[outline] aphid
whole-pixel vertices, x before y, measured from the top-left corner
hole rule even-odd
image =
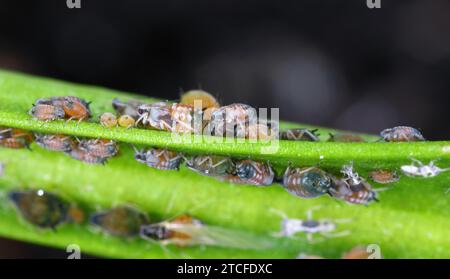
[[[236,163],[236,179],[232,179],[229,177],[225,180],[229,180],[230,182],[242,184],[249,184],[259,186],[264,186],[273,184],[274,174],[272,168],[269,163],[257,162],[252,160],[246,159],[248,160],[243,160]]]
[[[328,140],[330,142],[364,142],[365,140],[360,136],[355,134],[345,133],[337,133],[335,134],[329,133],[329,137],[330,136]]]
[[[0,139],[0,146],[2,146],[8,148],[16,149],[25,148],[29,148],[29,146],[33,140],[33,135],[30,133],[24,130],[15,128],[8,128],[6,129],[2,130],[6,132],[2,132],[3,138]]]
[[[369,173],[369,177],[374,181],[381,184],[386,184],[393,183],[399,181],[400,178],[396,171],[384,170],[377,170]]]
[[[135,158],[138,162],[143,163],[153,168],[161,170],[178,170],[181,162],[182,158],[178,153],[164,149],[151,148],[147,150],[135,150]]]
[[[220,106],[218,102],[214,96],[207,92],[202,90],[191,90],[181,95],[183,96],[181,96],[180,104],[184,104],[194,106],[194,102],[197,101],[201,101],[201,105],[202,105],[201,109],[204,110],[210,108],[219,108]]]
[[[69,120],[74,119],[81,121],[91,117],[91,113],[89,109],[89,103],[77,97],[71,96],[64,96],[66,97],[61,97],[62,99],[62,107],[65,113],[65,117],[69,119]]]
[[[144,104],[145,103],[135,100],[130,100],[126,102],[121,101],[117,98],[114,98],[112,102],[112,106],[119,116],[120,115],[128,115],[134,119],[136,120],[139,118],[138,107]]]
[[[139,117],[135,124],[138,125],[140,122],[143,125],[148,125],[155,129],[161,130],[172,131],[172,127],[171,110],[169,105],[165,102],[159,102],[152,104],[143,104],[138,107],[137,110]]]
[[[172,220],[169,220],[154,224],[146,225],[141,227],[141,237],[148,240],[157,241],[163,245],[173,244],[182,247],[198,245],[204,245],[242,249],[264,249],[269,248],[273,245],[266,241],[257,238],[250,234],[235,231],[219,227],[206,225],[200,221],[188,215],[182,215]]]
[[[283,176],[283,187],[290,193],[297,196],[305,198],[313,198],[321,196],[325,194],[329,193],[332,184],[330,176],[324,171],[316,167],[296,168],[292,169],[289,165]]]
[[[133,127],[135,124],[135,119],[128,115],[125,114],[120,116],[117,122],[120,127],[129,128]]]
[[[130,206],[119,206],[106,211],[93,214],[90,218],[90,222],[95,225],[101,228],[105,232],[110,235],[124,237],[134,237],[139,236],[141,226],[148,224],[148,219],[146,214]]]
[[[343,231],[338,233],[333,233],[337,228],[336,223],[345,223],[351,221],[350,219],[337,219],[333,221],[328,219],[314,220],[312,216],[313,211],[319,208],[316,207],[307,211],[307,216],[306,220],[296,219],[291,219],[283,212],[275,209],[271,209],[271,211],[281,216],[282,218],[281,224],[281,228],[280,232],[274,234],[274,236],[281,237],[292,237],[298,233],[302,232],[306,234],[309,242],[314,242],[313,235],[315,234],[319,234],[327,238],[340,237],[348,235],[351,232],[347,231]]]
[[[107,113],[103,113],[100,117],[100,124],[106,127],[111,128],[115,127],[118,125],[118,121],[115,115],[109,112],[105,112]],[[134,125],[134,122],[133,123]]]
[[[195,171],[201,174],[209,176],[221,176],[225,175],[230,174],[234,171],[234,164],[232,160],[228,157],[218,156],[194,156],[194,157],[186,161],[186,166],[190,169]]]
[[[315,133],[319,130],[317,129],[310,130],[303,128],[298,128],[294,129],[290,129],[283,131],[280,133],[280,137],[282,140],[303,141],[320,141],[317,134]]]
[[[118,152],[118,147],[117,143],[111,140],[99,139],[91,139],[87,140],[81,140],[78,145],[78,148],[88,153],[92,156],[96,157],[107,158],[115,156]]]
[[[45,104],[36,104],[30,109],[29,114],[33,116],[35,119],[43,121],[52,121],[58,119],[62,119],[65,117],[65,113],[63,108],[61,107]]]
[[[357,246],[352,249],[344,254],[342,257],[342,259],[368,259],[370,255],[365,247],[361,246]]]
[[[420,131],[414,128],[406,126],[397,126],[399,127],[389,128],[382,131],[381,130],[380,136],[386,141],[392,142],[415,141],[424,141],[425,139],[420,132]]]
[[[246,128],[247,129],[250,123],[257,123],[257,115],[256,110],[252,107],[245,104],[235,103],[230,105],[221,107],[213,112],[211,116],[211,121],[207,126],[212,135],[219,136],[235,137],[239,137],[244,138],[247,134]]]
[[[435,160],[430,162],[428,165],[424,165],[423,163],[418,160],[414,159],[412,159],[412,165],[405,165],[401,166],[401,169],[404,174],[408,176],[415,177],[432,177],[436,176],[442,172],[449,171],[450,171],[450,168],[446,168],[442,169],[438,167],[434,164]]]
[[[75,144],[73,140],[68,136],[64,135],[44,135],[36,134],[35,136],[35,140],[37,144],[43,148],[48,150],[55,151],[69,152],[71,151]]]
[[[103,164],[107,161],[108,157],[102,157],[96,156],[91,153],[85,149],[84,148],[74,147],[71,151],[66,154],[68,154],[74,159],[90,164]]]
[[[67,221],[67,212],[69,207],[67,203],[59,197],[54,194],[41,190],[17,191],[12,191],[8,193],[9,198],[15,205],[22,217],[29,222],[41,228],[50,228],[54,229],[57,225]]]

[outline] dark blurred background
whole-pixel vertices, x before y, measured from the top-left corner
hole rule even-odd
[[[173,100],[178,99],[181,91],[199,87],[216,95],[223,104],[242,102],[258,107],[279,107],[281,119],[376,134],[384,128],[399,125],[409,125],[421,129],[425,137],[432,140],[449,139],[450,71],[450,0],[381,0],[381,9],[367,9],[366,0],[352,0],[236,1],[129,0],[125,1],[81,0],[81,9],[68,9],[65,0],[35,1],[13,0],[0,0],[0,67],[82,83],[93,84]],[[65,252],[28,245],[18,242],[0,239],[0,257],[65,257]]]

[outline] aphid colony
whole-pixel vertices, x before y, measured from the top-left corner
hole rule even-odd
[[[150,223],[148,215],[134,207],[127,205],[121,205],[111,209],[90,214],[89,223],[109,235],[118,237],[129,238],[141,237],[146,240],[156,242],[164,245],[173,244],[180,247],[198,245],[206,245],[237,248],[242,249],[263,249],[271,247],[271,242],[256,239],[250,234],[230,230],[220,227],[207,225],[192,216],[184,214],[172,219],[154,223]],[[58,226],[67,223],[76,223],[81,224],[85,222],[85,214],[84,210],[53,193],[39,189],[37,190],[15,191],[8,192],[8,196],[23,219],[39,228],[55,230]]]

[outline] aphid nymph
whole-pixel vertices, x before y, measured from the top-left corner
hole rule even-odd
[[[374,181],[381,184],[386,184],[393,183],[399,181],[400,178],[396,171],[384,170],[377,170],[369,173],[369,177]]]
[[[95,225],[101,228],[106,233],[114,236],[129,237],[134,237],[139,236],[141,226],[148,224],[148,219],[146,214],[130,206],[118,206],[107,211],[95,213],[90,218],[90,222]]]
[[[181,162],[182,158],[178,153],[165,149],[149,148],[151,149],[145,150],[145,149],[140,151],[135,148],[135,158],[138,162],[146,164],[147,166],[161,170],[178,170]]]
[[[186,161],[186,166],[190,169],[195,171],[201,174],[209,176],[221,176],[225,175],[230,174],[234,171],[234,164],[230,157],[216,156],[195,156],[190,159]]]
[[[412,127],[404,126],[397,126],[399,127],[389,128],[382,131],[381,131],[380,135],[385,141],[394,142],[399,142],[420,141],[424,141],[425,139],[420,132],[420,131]]]
[[[118,147],[117,143],[111,140],[99,139],[91,139],[87,140],[81,140],[78,145],[78,148],[83,150],[87,152],[91,155],[95,157],[98,157],[107,158],[115,156],[118,152]]]
[[[273,181],[274,177],[274,173],[269,163],[258,162],[248,159],[247,160],[243,160],[236,163],[236,175],[241,180],[236,180],[231,182],[238,183],[249,184],[258,186],[262,186],[271,185]]]
[[[43,148],[48,150],[55,151],[70,152],[74,146],[75,144],[73,140],[68,136],[64,135],[52,135],[36,134],[35,136],[35,140],[37,144]]]
[[[52,121],[58,119],[62,119],[65,117],[65,113],[63,109],[63,108],[56,106],[44,104],[36,104],[30,109],[29,114],[33,116],[33,118],[34,118],[41,121]]]
[[[100,124],[103,126],[110,128],[116,127],[118,123],[117,119],[115,115],[109,112],[105,112],[107,113],[103,113],[100,117]]]
[[[297,196],[304,198],[313,198],[321,196],[329,192],[331,185],[331,179],[329,175],[324,171],[316,167],[296,168],[291,168],[289,165],[284,174],[283,179],[283,187],[290,193]]]

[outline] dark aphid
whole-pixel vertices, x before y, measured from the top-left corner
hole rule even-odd
[[[337,133],[335,134],[329,133],[329,137],[330,136],[328,140],[330,142],[364,142],[365,140],[360,136],[355,134],[345,133]]]
[[[31,190],[27,191],[13,191],[9,192],[9,199],[13,202],[24,219],[33,224],[42,228],[54,228],[58,225],[66,221],[67,221],[67,214],[69,207],[67,203],[59,197],[54,194],[40,190]]]
[[[105,232],[109,234],[114,236],[127,237],[134,237],[138,236],[140,232],[140,228],[148,223],[148,219],[146,214],[132,207],[128,206],[119,206],[106,211],[93,214],[90,218],[90,222],[95,225],[101,228]]]
[[[89,103],[84,100],[77,97],[71,96],[64,96],[66,97],[61,97],[62,99],[62,107],[65,113],[65,117],[69,119],[69,120],[74,119],[81,121],[90,118],[92,114],[91,113],[89,107]]]
[[[392,128],[391,128],[381,131],[380,135],[385,141],[392,142],[399,142],[420,141],[424,141],[425,139],[422,135],[420,131],[412,127],[404,126],[400,126]]]
[[[118,152],[118,147],[117,143],[111,140],[99,139],[91,139],[87,140],[81,140],[78,145],[78,148],[89,153],[91,155],[95,157],[107,158],[115,156]]]
[[[25,148],[29,148],[29,146],[33,140],[33,134],[24,130],[15,128],[6,128],[4,129],[2,128],[4,132],[2,134],[1,132],[2,138],[0,138],[0,146],[2,146],[8,148],[16,149]]]
[[[233,173],[234,171],[234,164],[230,157],[216,156],[194,156],[194,157],[186,161],[186,166],[190,169],[195,171],[201,174],[209,176],[221,176]]]
[[[29,114],[33,116],[35,119],[43,121],[52,121],[58,119],[63,119],[65,116],[65,112],[63,108],[61,107],[45,104],[36,104],[30,109]]]
[[[211,136],[212,135],[223,137],[239,137],[243,138],[248,134],[247,130],[250,123],[257,123],[257,114],[256,109],[248,105],[239,103],[235,103],[230,105],[221,107],[213,112],[212,112],[211,116],[211,120],[207,126],[207,130],[211,132]]]
[[[75,145],[74,141],[72,140],[70,136],[62,135],[48,135],[36,134],[35,136],[35,140],[37,144],[43,148],[48,150],[55,151],[70,152]]]
[[[117,98],[114,98],[112,102],[112,106],[119,116],[120,115],[128,115],[134,119],[136,120],[139,118],[138,107],[145,104],[141,102],[136,100],[130,100],[126,102],[121,101]]]
[[[96,156],[91,153],[85,149],[79,148],[78,146],[73,148],[72,149],[71,151],[66,154],[68,154],[74,159],[90,164],[104,164],[108,158],[109,157],[102,157]]]
[[[142,151],[135,150],[135,158],[138,162],[146,164],[150,167],[155,168],[161,170],[178,170],[181,162],[182,158],[178,153],[165,149],[151,148],[147,150],[140,150]]]
[[[236,174],[226,176],[221,179],[234,183],[241,184],[247,184],[259,186],[264,186],[273,184],[274,174],[272,168],[269,163],[258,162],[247,159],[237,162],[235,166],[235,170]]]
[[[377,170],[369,173],[369,177],[374,181],[381,184],[387,184],[399,181],[400,178],[396,171],[384,170]]]
[[[283,185],[286,190],[292,194],[300,197],[307,198],[314,198],[329,193],[332,184],[330,176],[324,171],[316,167],[298,168],[293,169],[289,166],[286,170],[283,177]]]
[[[318,129],[310,130],[303,128],[297,128],[295,129],[290,129],[283,131],[280,133],[280,137],[282,140],[303,141],[320,141],[317,134],[316,133]]]
[[[172,125],[171,112],[170,105],[165,102],[159,102],[152,104],[143,104],[138,107],[137,110],[139,117],[136,122],[136,126],[140,123],[145,126],[147,125],[155,129],[161,130],[172,131]]]

